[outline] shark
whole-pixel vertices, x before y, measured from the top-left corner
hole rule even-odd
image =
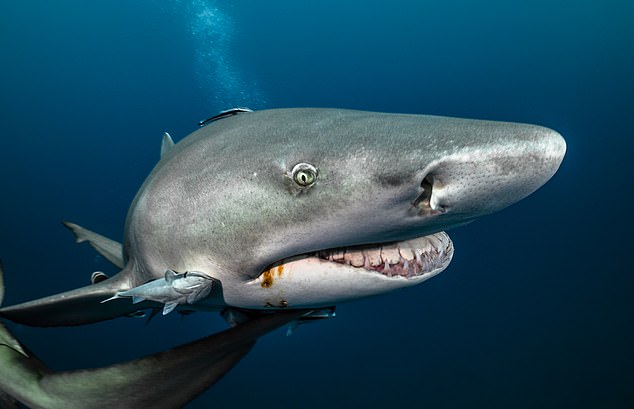
[[[395,114],[324,108],[296,108],[255,111],[238,107],[201,122],[204,126],[175,145],[168,133],[162,138],[161,157],[132,202],[126,219],[123,245],[90,232],[91,244],[122,270],[111,278],[98,274],[89,286],[0,309],[0,316],[19,323],[38,326],[80,325],[136,313],[147,308],[188,311],[218,311],[228,307],[256,310],[312,309],[325,307],[418,284],[446,269],[455,251],[446,230],[510,206],[536,190],[553,176],[565,155],[566,143],[558,132],[536,125],[407,114]],[[81,241],[86,229],[67,223]],[[193,293],[183,297],[182,290],[195,286]]]
[[[292,325],[332,317],[337,304],[420,284],[448,268],[455,250],[447,231],[507,207],[536,191],[556,173],[566,153],[565,139],[555,130],[537,125],[412,114],[398,114],[324,108],[295,108],[255,111],[237,107],[200,122],[201,128],[176,143],[167,132],[163,136],[160,159],[141,187],[129,208],[121,244],[68,221],[64,223],[80,242],[87,242],[121,271],[111,277],[99,271],[92,274],[90,285],[50,296],[0,308],[0,318],[32,326],[67,326],[82,325],[123,316],[137,316],[147,310],[169,312],[222,311],[233,326],[228,346],[207,360],[207,370],[220,376],[230,369],[258,338],[285,322]],[[10,333],[4,332],[11,358],[0,358],[7,368],[36,361],[18,347]],[[145,365],[141,359],[118,368],[123,383],[146,382],[149,375],[134,370]],[[82,371],[88,395],[95,402],[105,402],[90,385],[97,385],[105,369]],[[203,370],[200,364],[180,368],[181,383],[195,378]],[[27,396],[14,383],[0,378],[0,390],[11,396]],[[195,388],[180,393],[186,402],[200,392]],[[171,357],[188,362],[189,352],[176,352]],[[154,363],[152,370],[160,374],[162,363]],[[210,349],[220,341],[211,341],[204,345]],[[153,389],[158,398],[169,395]],[[81,384],[76,377],[66,385]],[[124,405],[123,397],[114,402]]]

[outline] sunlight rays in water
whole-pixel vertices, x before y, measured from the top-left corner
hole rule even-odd
[[[221,110],[236,106],[261,107],[267,103],[256,82],[248,77],[237,64],[232,55],[232,38],[235,31],[235,26],[231,17],[218,7],[214,0],[191,0],[178,2],[186,7],[190,35],[194,45],[196,75],[201,88],[207,94],[208,102],[216,109]]]

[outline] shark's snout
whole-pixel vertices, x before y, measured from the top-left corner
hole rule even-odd
[[[421,176],[420,194],[414,203],[422,215],[439,215],[443,217],[464,219],[463,215],[469,215],[473,218],[500,210],[526,197],[547,182],[559,168],[566,151],[566,143],[560,134],[551,129],[529,125],[509,124],[505,133],[502,128],[494,131],[495,138],[489,138],[488,143],[477,146],[470,146],[441,158],[429,164]]]

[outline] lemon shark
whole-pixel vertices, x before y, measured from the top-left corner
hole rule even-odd
[[[132,314],[148,308],[187,311],[217,311],[228,307],[256,310],[317,309],[418,284],[445,270],[453,254],[453,244],[444,231],[505,208],[532,193],[552,177],[565,155],[566,143],[558,132],[534,125],[421,115],[380,113],[340,109],[300,108],[255,111],[234,108],[201,123],[205,125],[175,145],[168,134],[164,135],[161,158],[136,195],[126,218],[123,245],[73,224],[67,224],[80,240],[86,240],[122,270],[112,277],[94,273],[93,285],[0,309],[0,316],[23,324],[39,326],[79,325]]]
[[[137,194],[128,212],[122,244],[70,222],[65,223],[79,242],[87,242],[121,271],[112,277],[96,271],[89,286],[0,309],[0,317],[33,326],[81,325],[122,316],[133,316],[148,309],[154,312],[221,311],[234,328],[168,351],[104,368],[56,373],[47,368],[0,323],[0,407],[17,407],[16,400],[40,408],[146,407],[169,408],[182,406],[229,371],[252,347],[257,338],[288,322],[296,324],[332,316],[336,304],[421,283],[446,269],[453,255],[453,243],[444,231],[505,208],[535,191],[554,175],[565,155],[566,143],[557,132],[542,126],[419,115],[391,114],[335,109],[279,109],[254,112],[238,107],[201,122],[202,128],[175,144],[167,132],[162,139],[161,158]],[[0,304],[4,292],[0,267]]]

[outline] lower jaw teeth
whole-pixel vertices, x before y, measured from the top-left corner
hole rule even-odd
[[[363,247],[351,249],[338,249],[331,251],[320,251],[315,255],[321,259],[380,273],[390,277],[398,276],[407,277],[413,277],[423,275],[443,266],[451,255],[451,243],[445,233],[439,233],[430,236],[378,247]]]
[[[421,257],[422,264],[417,263],[417,261],[404,259],[395,264],[391,264],[388,260],[377,266],[372,266],[370,263],[368,258],[365,259],[363,266],[356,267],[383,274],[389,277],[399,276],[406,277],[414,277],[431,271],[437,262],[439,266],[441,261],[435,262],[435,260],[427,261],[427,257]],[[319,257],[335,263],[355,266],[342,260],[343,261],[332,260],[329,258]]]

